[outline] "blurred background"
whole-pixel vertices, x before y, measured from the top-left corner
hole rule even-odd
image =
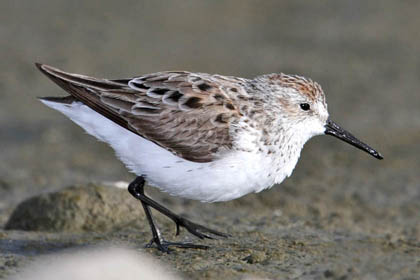
[[[306,145],[294,174],[280,186],[256,195],[251,195],[222,207],[232,207],[234,213],[249,213],[251,209],[279,207],[284,215],[306,221],[337,214],[339,218],[333,229],[391,236],[419,244],[420,171],[420,97],[419,93],[420,61],[419,1],[253,1],[249,0],[225,1],[16,1],[2,0],[0,4],[0,151],[0,222],[4,223],[13,206],[24,198],[43,192],[56,190],[72,184],[96,181],[129,180],[133,178],[105,144],[99,143],[62,115],[42,105],[35,97],[65,94],[34,67],[34,62],[43,62],[70,72],[109,78],[123,78],[163,70],[187,70],[251,78],[257,75],[275,72],[304,75],[320,83],[326,93],[330,115],[335,121],[383,154],[386,159],[379,161],[334,138],[325,136],[315,138]],[[215,209],[215,205],[205,205],[203,209]]]

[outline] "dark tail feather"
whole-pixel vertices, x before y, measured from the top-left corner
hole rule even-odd
[[[110,90],[121,89],[123,84],[109,80],[105,79],[100,79],[88,76],[70,73],[65,72],[61,70],[48,65],[43,64],[39,63],[35,63],[38,69],[48,77],[54,81],[58,78],[58,79],[63,80],[81,87],[90,88],[101,90]]]
[[[66,91],[71,94],[71,97],[47,97],[42,98],[46,100],[62,102],[70,101],[70,98],[80,101],[92,109],[123,127],[137,134],[139,134],[128,124],[127,120],[123,119],[120,115],[100,100],[100,92],[102,91],[120,89],[122,85],[119,83],[103,79],[99,79],[91,77],[76,74],[68,73],[47,65],[39,63],[35,63],[39,70],[55,83]]]
[[[69,104],[74,103],[72,102],[77,101],[77,99],[70,95],[63,97],[37,97],[41,100],[49,101],[58,103]]]

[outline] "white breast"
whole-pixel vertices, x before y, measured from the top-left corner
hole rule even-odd
[[[280,169],[279,165],[284,164],[284,159],[278,158],[271,158],[256,151],[234,151],[221,159],[208,163],[199,163],[188,161],[178,157],[159,146],[125,129],[111,121],[79,102],[74,102],[70,104],[65,104],[42,100],[44,104],[63,113],[80,126],[88,133],[109,144],[115,151],[117,155],[133,173],[145,176],[148,182],[161,190],[177,196],[208,202],[231,200],[252,192],[257,192],[270,187],[275,183],[280,183],[285,177],[290,175],[296,163],[297,159],[288,162],[290,167]]]

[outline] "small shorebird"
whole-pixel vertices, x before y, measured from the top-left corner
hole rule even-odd
[[[89,133],[112,147],[121,161],[138,176],[128,187],[128,191],[141,202],[148,220],[153,236],[149,246],[155,244],[160,251],[169,252],[169,246],[207,249],[207,246],[188,243],[170,242],[164,240],[151,215],[150,206],[175,221],[177,232],[181,226],[200,239],[216,236],[227,237],[228,235],[192,222],[176,214],[144,194],[145,179],[152,185],[172,195],[208,202],[232,200],[252,192],[259,192],[281,182],[292,173],[304,144],[313,136],[324,134],[332,135],[380,159],[382,155],[359,140],[329,119],[324,93],[319,84],[301,76],[280,74],[267,74],[251,79],[178,71],[159,72],[126,79],[109,80],[68,73],[44,64],[35,64],[43,73],[71,95],[64,97],[45,97],[40,99],[44,104],[63,113]]]

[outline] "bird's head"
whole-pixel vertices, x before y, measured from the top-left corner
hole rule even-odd
[[[281,124],[285,127],[289,126],[290,131],[293,131],[294,137],[300,137],[305,142],[314,136],[324,134],[336,137],[368,153],[378,159],[383,159],[381,154],[366,144],[359,140],[350,133],[343,129],[329,118],[324,92],[319,84],[303,77],[294,75],[276,74],[264,75],[265,82],[269,84],[271,89],[275,91],[275,97],[280,107],[281,112]]]

